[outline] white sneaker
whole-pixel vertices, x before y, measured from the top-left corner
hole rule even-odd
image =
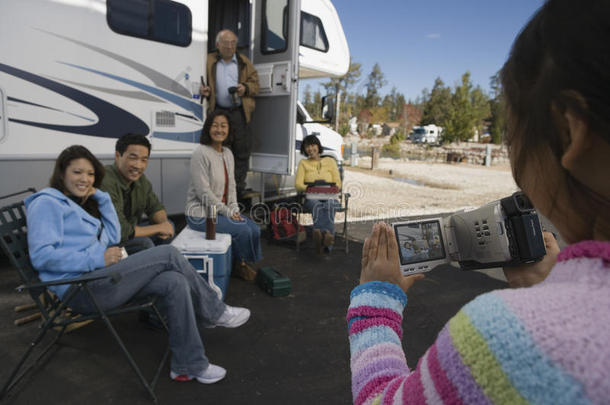
[[[192,375],[177,374],[170,370],[170,379],[177,381],[190,381],[194,379],[201,383],[206,384],[210,384],[215,383],[223,379],[226,375],[226,369],[216,365],[209,364],[208,368],[200,374],[192,376]]]
[[[248,309],[239,307],[233,307],[226,305],[225,311],[215,323],[215,326],[219,326],[229,328],[234,328],[242,325],[248,320],[250,316],[250,312]]]

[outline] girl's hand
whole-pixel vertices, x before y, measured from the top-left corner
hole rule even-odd
[[[379,222],[373,226],[372,233],[366,240],[363,247],[362,260],[360,283],[362,284],[371,281],[384,281],[393,283],[397,285],[406,293],[411,286],[417,281],[425,277],[423,274],[419,274],[408,276],[403,276],[400,270],[398,248],[398,246],[391,227],[383,222]]]
[[[120,247],[114,246],[115,247],[111,247],[107,248],[104,254],[105,264],[106,267],[118,263],[122,258],[122,251]]]
[[[516,288],[523,287],[528,287],[536,284],[542,281],[547,277],[555,263],[558,254],[560,250],[557,241],[551,232],[543,232],[543,237],[547,253],[542,260],[533,264],[526,264],[519,266],[504,267],[503,270],[510,287]]]
[[[97,190],[95,187],[91,187],[83,198],[83,204],[86,200],[87,202],[87,199],[95,194]]]
[[[244,220],[239,212],[234,212],[231,218],[236,221],[240,221],[240,222]]]

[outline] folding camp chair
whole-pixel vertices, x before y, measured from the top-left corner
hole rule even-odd
[[[121,349],[140,381],[156,404],[157,400],[153,390],[169,354],[169,345],[150,383],[145,378],[108,318],[114,315],[151,308],[157,315],[167,331],[167,326],[155,305],[155,299],[150,298],[139,302],[131,302],[123,306],[105,311],[101,309],[98,301],[88,286],[89,282],[104,278],[112,278],[115,282],[119,282],[120,274],[115,274],[100,276],[92,272],[80,277],[71,279],[46,282],[41,282],[29,259],[28,252],[25,207],[23,202],[17,202],[0,209],[0,246],[18,272],[23,283],[16,290],[21,291],[27,290],[42,315],[42,320],[41,330],[29,346],[3,386],[0,395],[0,400],[18,383],[25,374],[37,364],[40,360],[59,340],[66,330],[72,324],[89,320],[102,320]],[[78,291],[85,291],[89,296],[97,309],[97,314],[83,314],[79,317],[69,317],[63,316],[64,311],[68,306],[71,299]],[[27,359],[46,334],[51,329],[58,331],[56,336],[42,351],[36,359],[19,374]],[[47,287],[67,284],[71,286],[61,301]]]
[[[334,211],[337,213],[344,213],[343,229],[342,232],[336,232],[334,236],[339,236],[343,238],[344,242],[343,249],[347,255],[349,252],[348,229],[348,223],[347,219],[348,215],[350,193],[339,192],[339,207]],[[298,215],[305,214],[312,214],[304,209],[305,195],[301,193],[298,197],[301,209]],[[300,249],[300,241],[297,237],[296,250],[299,251]],[[335,245],[335,249],[337,249],[337,245]],[[299,219],[299,223],[301,223],[300,218]]]

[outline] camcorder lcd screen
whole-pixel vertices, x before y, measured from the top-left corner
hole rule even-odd
[[[441,232],[441,225],[438,220],[417,222],[398,225],[395,228],[396,237],[398,242],[401,265],[405,265],[427,261],[445,259],[445,254],[444,245]]]

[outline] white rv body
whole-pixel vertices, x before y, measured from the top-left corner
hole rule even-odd
[[[443,128],[432,124],[429,125],[421,126],[417,126],[413,128],[412,132],[411,139],[413,143],[438,144],[441,140],[442,132]]]
[[[293,174],[296,162],[297,131],[296,112],[297,79],[301,74],[319,77],[344,74],[349,64],[349,54],[341,25],[329,0],[308,0],[304,2],[308,20],[310,47],[299,45],[301,15],[300,0],[183,0],[179,1],[153,0],[132,2],[136,8],[142,5],[160,10],[151,19],[157,27],[146,29],[121,17],[122,9],[130,7],[130,0],[30,0],[0,2],[0,108],[0,196],[29,187],[42,188],[47,184],[55,159],[63,148],[73,144],[83,144],[105,163],[113,162],[115,140],[126,132],[143,133],[154,145],[146,174],[170,215],[183,212],[189,178],[189,161],[192,151],[197,144],[205,116],[205,104],[201,104],[198,93],[201,78],[205,78],[206,54],[213,49],[216,32],[227,25],[226,16],[240,15],[227,23],[238,34],[240,51],[252,59],[261,77],[261,90],[252,124],[254,146],[251,162],[251,184],[264,184],[266,172],[285,177]],[[282,35],[286,50],[262,49],[264,36],[269,43],[275,31]],[[188,33],[188,40],[179,44],[163,42],[150,36],[161,35],[163,40],[182,41]],[[126,25],[127,33],[121,31],[121,26],[111,25],[111,20]],[[326,33],[324,41],[320,41],[319,29]],[[280,28],[273,18],[289,26]],[[235,7],[241,13],[227,13]],[[299,63],[306,67],[306,71],[299,71]]]

